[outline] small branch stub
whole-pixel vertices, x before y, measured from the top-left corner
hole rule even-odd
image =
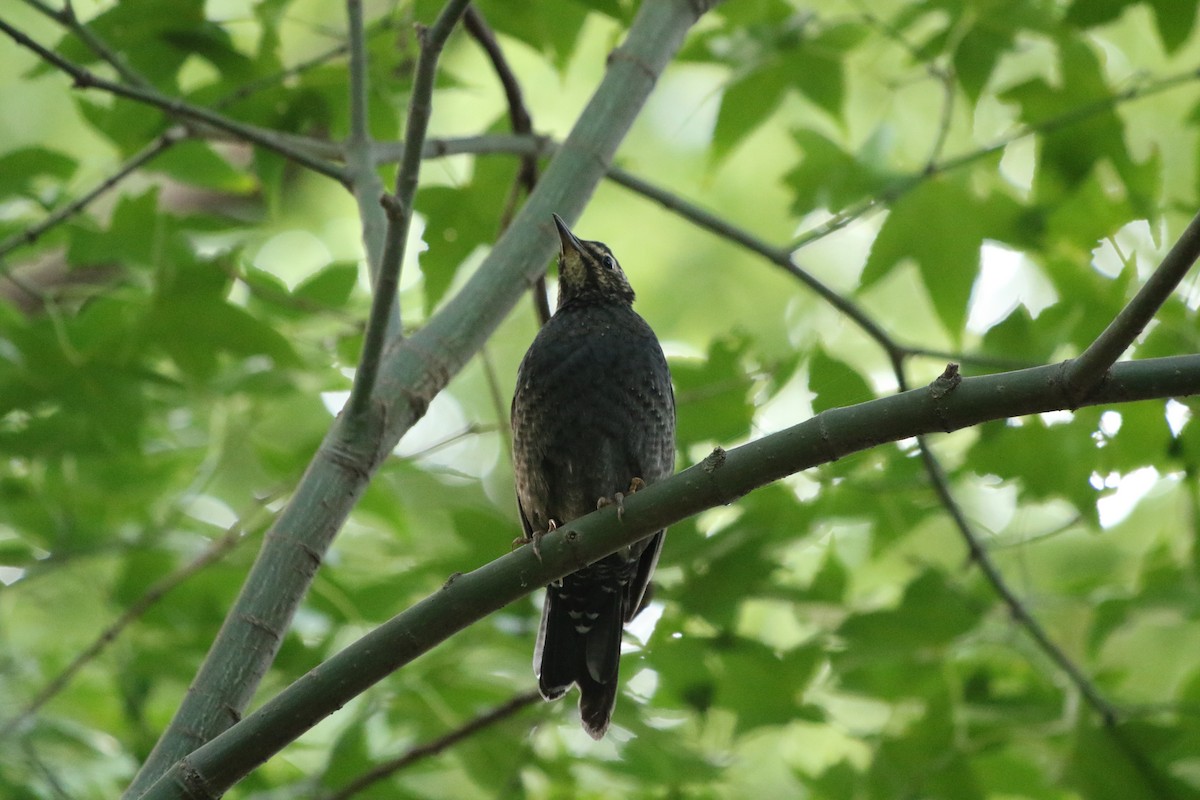
[[[950,361],[946,366],[944,372],[929,385],[930,396],[935,400],[939,400],[953,392],[962,381],[962,377],[959,370],[959,364]]]
[[[403,204],[395,194],[385,192],[380,197],[380,205],[384,208],[389,220],[400,220],[403,216]]]

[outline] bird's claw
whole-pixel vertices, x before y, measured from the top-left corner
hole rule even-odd
[[[631,495],[646,487],[645,481],[639,477],[634,477],[631,481],[627,493],[616,492],[612,498],[602,497],[597,500],[597,510],[604,508],[610,505],[616,505],[618,520],[623,521],[624,508],[623,501],[627,495]]]
[[[542,559],[540,549],[540,542],[544,535],[557,529],[557,524],[552,518],[548,524],[547,531],[535,531],[530,534],[524,535],[513,540],[512,545],[513,550],[528,543],[532,546],[532,551],[540,562]]]

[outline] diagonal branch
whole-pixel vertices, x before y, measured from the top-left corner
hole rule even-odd
[[[1064,399],[1057,387],[1058,364],[1013,372],[969,378],[941,392],[924,387],[844,408],[828,410],[804,422],[726,452],[718,448],[702,462],[626,498],[622,516],[612,506],[584,516],[542,537],[539,555],[530,547],[521,547],[469,573],[456,576],[436,592],[369,633],[295,682],[240,722],[185,757],[147,791],[145,800],[179,797],[186,786],[204,786],[210,795],[218,795],[361,692],[469,625],[535,590],[642,538],[707,509],[732,502],[752,490],[795,473],[885,443],[930,433],[954,431],[990,420],[1063,409]],[[1200,393],[1200,356],[1182,356],[1117,364],[1102,387],[1086,399],[1088,404],[1113,403]]]
[[[1007,608],[1012,619],[1025,630],[1038,646],[1062,671],[1090,705],[1100,716],[1104,726],[1109,729],[1116,724],[1118,712],[1083,671],[1050,636],[1007,583],[1002,573],[974,531],[951,492],[944,470],[923,436],[918,438],[921,456],[935,492],[946,509],[968,548],[970,560],[977,565],[992,588]]]
[[[536,689],[516,695],[506,702],[470,720],[461,726],[436,739],[414,747],[398,757],[381,763],[333,793],[324,796],[320,800],[346,800],[374,784],[422,760],[439,754],[462,741],[487,728],[510,717],[541,700],[541,695]]]
[[[35,243],[41,236],[77,213],[178,142],[187,137],[186,132],[180,128],[172,128],[160,135],[156,140],[128,159],[113,172],[89,190],[34,224],[0,242],[0,261],[17,248]]]
[[[1064,370],[1064,389],[1072,398],[1081,399],[1097,384],[1112,365],[1129,347],[1169,297],[1200,255],[1200,214],[1197,214],[1145,284],[1102,333],[1077,357],[1066,363]]]
[[[790,247],[782,248],[774,247],[723,218],[646,181],[618,167],[609,169],[609,177],[615,182],[661,204],[701,228],[733,242],[771,262],[802,282],[816,294],[853,321],[869,336],[883,347],[894,359],[902,350],[885,330],[853,302],[822,282],[812,273],[796,264]]]
[[[132,100],[158,108],[172,117],[199,122],[279,153],[316,172],[331,178],[345,185],[347,181],[345,170],[338,165],[312,155],[303,149],[294,146],[293,141],[273,131],[239,122],[205,108],[193,105],[179,99],[167,97],[156,90],[117,83],[101,77],[61,56],[37,42],[0,17],[0,30],[20,45],[32,51],[44,60],[72,77],[77,89],[98,89],[119,97]]]
[[[80,670],[104,651],[125,629],[145,615],[167,594],[200,572],[221,559],[244,539],[246,528],[254,524],[254,518],[248,521],[239,519],[193,560],[155,582],[113,622],[109,625],[56,676],[45,685],[21,710],[17,715],[0,725],[0,740],[17,731],[47,703],[63,690]]]
[[[507,61],[494,33],[477,7],[472,5],[468,7],[464,22],[467,30],[486,53],[503,87],[507,103],[511,129],[515,135],[532,135],[532,121],[524,102],[523,94],[519,81]],[[537,156],[533,153],[522,154],[520,168],[501,217],[500,230],[506,229],[511,222],[520,191],[524,190],[527,195],[533,191],[537,182]],[[551,316],[548,299],[545,275],[540,275],[532,289],[535,308],[540,323],[544,325]]]
[[[364,248],[372,285],[378,280],[383,259],[387,223],[387,217],[379,201],[385,191],[378,174],[374,142],[369,132],[368,105],[369,88],[362,1],[358,0],[347,0],[350,95],[350,135],[345,144],[345,159],[349,178],[361,221]],[[388,311],[389,325],[399,326],[399,316]]]
[[[80,22],[75,12],[72,0],[65,0],[62,8],[57,11],[41,0],[23,0],[29,6],[58,23],[76,36],[101,59],[110,65],[125,82],[141,88],[153,90],[153,85],[135,70],[115,51],[86,25]]]
[[[420,50],[408,107],[404,153],[399,166],[394,196],[380,198],[388,218],[384,246],[375,283],[373,298],[361,357],[348,404],[351,416],[357,418],[366,413],[376,382],[382,353],[389,329],[389,318],[396,302],[400,272],[408,239],[427,129],[432,112],[432,95],[439,57],[446,41],[466,9],[469,0],[449,0],[431,28],[418,28]],[[360,135],[366,137],[364,111],[358,124],[364,125]]]

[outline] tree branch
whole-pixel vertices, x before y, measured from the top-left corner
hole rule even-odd
[[[420,51],[409,102],[405,138],[405,147],[398,171],[394,196],[384,199],[387,221],[383,252],[376,278],[372,304],[361,357],[348,404],[351,417],[359,417],[367,411],[376,382],[384,344],[388,337],[388,319],[395,306],[400,274],[410,229],[414,202],[423,155],[423,146],[432,110],[432,96],[438,61],[445,42],[465,11],[469,0],[449,0],[431,28],[419,29]]]
[[[172,128],[162,134],[153,142],[121,164],[116,171],[99,182],[96,186],[47,216],[42,220],[0,242],[0,261],[20,247],[32,244],[48,231],[76,214],[103,194],[187,136],[186,132],[180,128]]]
[[[1117,722],[1117,710],[1104,696],[1084,672],[1054,641],[1007,583],[1002,573],[972,528],[950,490],[946,476],[940,464],[922,437],[919,437],[921,455],[935,492],[946,509],[968,548],[970,560],[977,565],[992,588],[1007,608],[1010,615],[1034,641],[1040,650],[1049,657],[1077,688],[1086,701],[1100,716],[1104,727],[1112,727]]]
[[[204,786],[211,795],[219,795],[275,753],[361,692],[469,625],[533,591],[668,526],[713,507],[730,503],[756,488],[800,471],[882,444],[924,434],[958,430],[991,420],[1063,409],[1068,401],[1062,390],[1058,364],[966,379],[946,392],[924,387],[848,407],[828,410],[804,422],[729,451],[717,449],[702,462],[627,497],[621,517],[611,506],[573,521],[542,537],[539,554],[524,546],[469,573],[454,577],[440,590],[389,620],[293,683],[253,713],[179,762],[143,795],[148,800],[185,796],[185,786]],[[1193,355],[1117,364],[1087,405],[1200,394],[1200,356]]]
[[[124,630],[143,616],[168,593],[223,557],[243,540],[246,529],[255,522],[239,519],[220,537],[211,542],[207,548],[191,561],[155,582],[113,622],[109,625],[56,676],[47,683],[21,710],[18,714],[0,726],[0,741],[17,731],[47,703],[63,690],[80,670],[104,651]]]
[[[98,89],[114,95],[158,108],[173,117],[200,122],[244,140],[268,148],[344,185],[348,182],[345,170],[333,163],[313,156],[301,149],[292,146],[285,137],[269,130],[238,122],[208,109],[192,105],[180,99],[167,97],[155,90],[120,84],[103,78],[44,47],[0,17],[0,30],[20,45],[32,51],[44,60],[72,77],[78,89]]]
[[[346,800],[374,784],[422,760],[439,754],[462,741],[487,728],[514,715],[542,698],[536,689],[516,695],[508,701],[470,720],[463,725],[434,740],[414,747],[399,757],[383,762],[333,793],[323,796],[320,800]]]
[[[1064,376],[1067,390],[1071,396],[1080,399],[1100,381],[1105,373],[1128,348],[1170,296],[1200,255],[1200,214],[1196,215],[1151,276],[1135,296],[1086,350],[1070,362]]]
[[[350,92],[350,134],[344,149],[348,176],[361,220],[363,242],[372,286],[377,286],[383,261],[388,218],[379,200],[384,194],[384,188],[378,174],[374,142],[369,133],[368,96],[369,88],[362,6],[361,0],[347,0]],[[398,330],[400,322],[397,308],[393,305],[385,314],[386,330]]]
[[[464,22],[466,28],[487,55],[505,92],[511,128],[515,135],[532,135],[532,121],[525,104],[519,81],[507,61],[493,32],[478,8],[472,5],[468,7]],[[534,152],[522,155],[521,165],[501,216],[500,231],[506,229],[511,222],[521,190],[528,194],[535,188],[537,180],[537,158]],[[532,288],[532,298],[540,324],[544,325],[551,317],[545,276],[541,275]]]

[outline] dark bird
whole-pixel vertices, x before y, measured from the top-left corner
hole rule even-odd
[[[557,310],[533,341],[519,368],[511,415],[516,493],[526,539],[532,539],[611,502],[619,505],[625,495],[672,473],[675,451],[675,405],[668,366],[653,330],[632,308],[635,294],[611,250],[603,243],[578,239],[558,215],[553,215],[561,241]],[[549,701],[563,696],[574,683],[580,687],[580,710],[583,728],[597,740],[607,731],[615,704],[623,625],[633,619],[643,604],[665,533],[660,531],[548,586],[534,657],[534,668],[541,694]]]

